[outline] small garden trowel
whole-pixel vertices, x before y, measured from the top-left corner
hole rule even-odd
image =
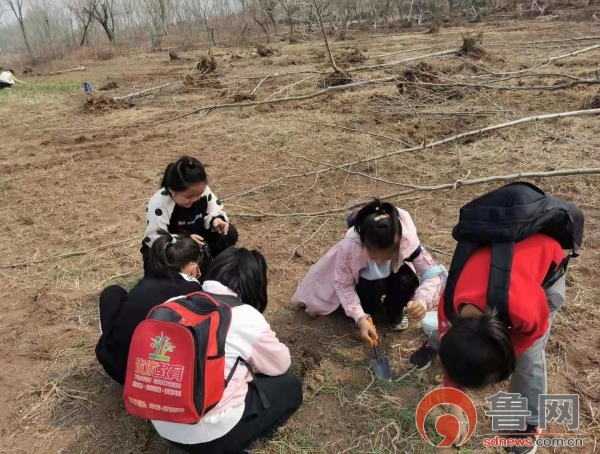
[[[376,376],[379,380],[391,381],[391,371],[388,357],[381,357],[378,340],[371,338],[375,357],[371,360],[371,365]],[[369,316],[368,320],[370,324],[374,327],[373,319]]]

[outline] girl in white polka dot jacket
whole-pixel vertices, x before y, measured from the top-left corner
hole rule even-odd
[[[165,171],[161,187],[150,199],[147,210],[147,225],[141,250],[144,257],[144,266],[145,274],[150,274],[154,272],[152,264],[148,259],[150,247],[159,236],[158,231],[162,229],[172,234],[183,232],[189,233],[205,250],[205,256],[209,260],[204,260],[202,265],[205,269],[210,262],[210,258],[214,258],[225,249],[236,244],[238,239],[238,233],[234,226],[230,224],[227,216],[223,209],[223,204],[211,190],[207,184],[207,176],[203,164],[194,157],[184,156],[177,161],[168,165]]]

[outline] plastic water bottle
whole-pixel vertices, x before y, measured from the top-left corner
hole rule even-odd
[[[92,92],[92,88],[90,83],[88,82],[84,82],[83,85],[84,90],[86,93],[90,93]]]

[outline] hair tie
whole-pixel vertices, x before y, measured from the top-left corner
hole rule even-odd
[[[377,222],[384,219],[388,219],[390,217],[389,214],[385,213],[380,215],[379,215],[374,218],[374,222]]]
[[[170,244],[173,245],[177,242],[177,235],[172,235],[171,238]]]

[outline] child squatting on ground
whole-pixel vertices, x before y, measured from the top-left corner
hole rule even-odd
[[[224,343],[224,370],[220,380],[224,380],[225,388],[218,402],[195,423],[171,422],[169,416],[152,422],[159,435],[186,452],[219,454],[243,452],[251,442],[269,434],[286,422],[302,403],[302,383],[298,377],[287,371],[291,362],[289,349],[279,341],[262,314],[267,306],[267,264],[261,253],[241,248],[227,248],[211,263],[202,286],[196,279],[201,251],[199,244],[187,234],[174,235],[161,231],[153,244],[148,256],[153,268],[129,294],[120,287],[110,286],[102,292],[100,303],[100,315],[103,333],[96,349],[97,357],[109,375],[128,389],[131,372],[127,373],[129,350],[139,349],[136,339],[140,339],[143,346],[148,347],[150,338],[136,338],[134,333],[152,309],[163,309],[165,301],[179,300],[185,295],[199,291],[230,302],[230,320]],[[189,388],[179,387],[183,398],[187,397],[198,403],[198,394],[185,395]],[[192,375],[196,381],[199,377],[210,377],[207,369]],[[159,395],[151,393],[150,402],[160,402],[162,391]],[[194,359],[198,367],[205,364]],[[179,342],[174,349],[184,348]],[[214,372],[209,379],[215,382]],[[201,385],[195,384],[194,391]]]
[[[238,233],[234,226],[230,224],[222,203],[207,185],[208,179],[204,166],[194,157],[184,156],[177,161],[168,165],[165,171],[160,189],[150,199],[147,210],[147,223],[141,250],[144,257],[144,267],[146,274],[153,265],[147,260],[151,244],[158,238],[158,230],[161,229],[173,233],[187,232],[205,248],[205,259],[202,271],[206,271],[210,260],[227,248],[236,244],[238,239]]]
[[[148,315],[153,308],[174,297],[201,291],[202,287],[197,279],[199,275],[199,264],[202,260],[202,250],[199,244],[187,234],[172,235],[165,231],[159,230],[148,257],[152,264],[151,270],[129,292],[117,285],[112,285],[103,290],[100,296],[99,311],[102,334],[96,348],[96,356],[108,375],[120,384],[124,385],[128,355],[133,334],[136,328]]]
[[[445,269],[436,263],[429,253],[420,243],[414,223],[407,212],[376,199],[361,209],[350,214],[348,221],[349,229],[342,240],[314,265],[300,283],[292,299],[293,304],[306,307],[306,312],[312,316],[330,314],[341,305],[347,315],[353,319],[360,331],[361,337],[367,344],[371,344],[371,337],[377,339],[376,329],[368,320],[369,316],[385,308],[391,330],[405,330],[408,325],[408,316],[420,321],[427,311],[436,306],[445,281]]]

